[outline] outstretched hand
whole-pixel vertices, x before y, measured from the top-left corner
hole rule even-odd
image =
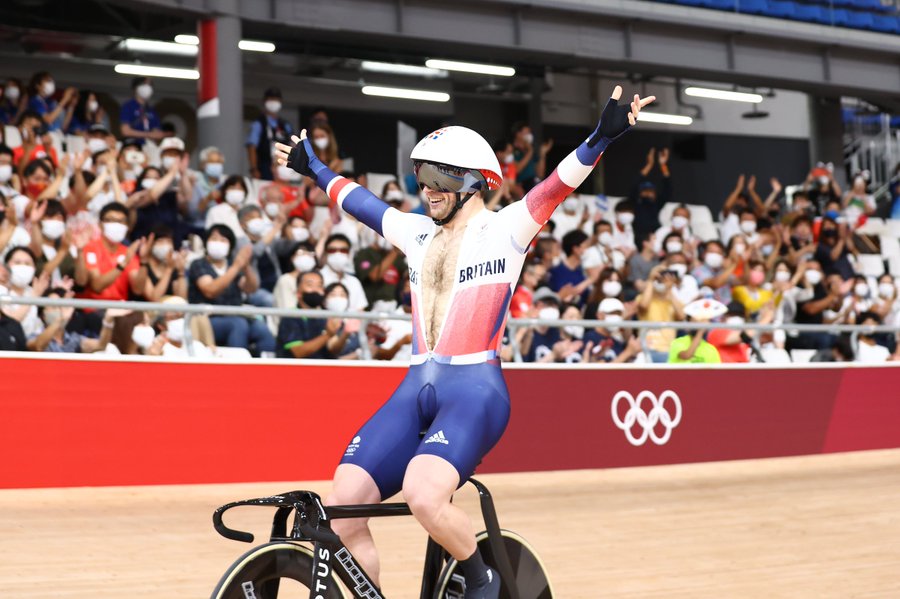
[[[307,138],[306,129],[303,129],[299,138],[295,135],[291,136],[294,146],[290,146],[276,141],[276,162],[280,165],[284,165],[301,174],[310,177],[315,177],[314,172],[310,166],[310,160],[316,157]]]
[[[630,106],[621,105],[617,104],[623,93],[622,86],[616,86],[611,97],[603,111],[597,128],[588,141],[588,146],[593,148],[602,141],[607,145],[627,131],[632,126],[636,124],[641,109],[654,101],[656,96],[651,96],[642,99],[639,95],[635,94]]]

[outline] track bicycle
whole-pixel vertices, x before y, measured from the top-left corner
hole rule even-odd
[[[297,597],[297,589],[308,589],[310,599],[383,599],[383,594],[332,530],[329,521],[345,518],[365,518],[412,515],[406,503],[392,503],[334,506],[324,506],[319,495],[309,491],[293,491],[278,495],[229,503],[214,510],[213,519],[215,531],[229,539],[250,543],[255,539],[251,533],[228,528],[223,521],[224,512],[239,506],[276,507],[269,542],[255,547],[237,559],[224,574],[212,594],[212,599],[273,599],[279,597],[280,589]],[[516,533],[500,528],[493,500],[487,488],[475,479],[468,480],[478,491],[486,530],[478,534],[476,539],[485,562],[499,573],[502,583],[500,599],[552,599],[553,591],[542,562],[526,541]],[[427,545],[419,599],[463,599],[465,592],[465,578],[457,569],[457,561],[429,537]],[[288,531],[288,520],[293,513],[293,520]]]

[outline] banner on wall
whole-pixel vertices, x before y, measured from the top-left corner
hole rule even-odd
[[[405,367],[283,362],[192,364],[57,359],[0,358],[0,457],[0,488],[282,481],[328,479],[358,427],[386,400],[405,374]],[[505,368],[513,410],[506,434],[479,467],[479,473],[617,467],[770,457],[900,447],[900,398],[891,390],[900,388],[900,369],[892,367],[699,369],[695,368],[609,368],[577,367],[545,369]]]

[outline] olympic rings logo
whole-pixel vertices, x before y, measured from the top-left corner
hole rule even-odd
[[[629,392],[622,390],[613,397],[611,408],[612,419],[615,425],[624,432],[627,439],[633,446],[642,446],[649,438],[655,445],[664,445],[670,438],[673,430],[680,423],[682,416],[682,408],[680,398],[674,391],[666,390],[657,397],[653,392],[647,390],[641,391],[636,398]],[[628,408],[623,418],[619,416],[619,405],[622,400],[627,400]],[[656,430],[658,423],[664,427],[664,432],[660,435]],[[650,407],[649,411],[645,411],[644,406],[645,400],[649,400]],[[641,430],[639,435],[635,436],[633,429],[637,425]],[[668,399],[672,407],[672,413],[665,407]]]

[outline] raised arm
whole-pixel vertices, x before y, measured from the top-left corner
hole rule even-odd
[[[305,128],[299,138],[292,135],[293,147],[280,143],[276,143],[276,159],[279,164],[288,166],[297,172],[310,178],[341,208],[404,251],[404,228],[401,224],[405,218],[416,218],[391,207],[365,188],[334,172],[317,158],[307,137]]]
[[[603,112],[597,127],[587,140],[565,158],[549,176],[527,193],[522,202],[515,202],[500,212],[513,219],[513,237],[519,248],[526,248],[560,203],[587,178],[608,146],[635,124],[641,108],[654,101],[654,95],[643,99],[636,95],[629,106],[617,104],[623,89],[617,85]]]

